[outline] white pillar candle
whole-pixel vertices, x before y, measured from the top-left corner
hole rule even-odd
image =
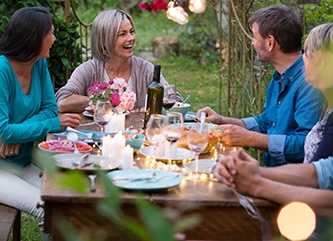
[[[102,155],[105,156],[110,157],[112,156],[112,152],[113,140],[110,135],[106,135],[108,136],[103,137],[102,142]]]
[[[177,158],[178,145],[178,141],[176,142],[172,142],[166,141],[165,144],[165,156],[168,158]]]
[[[126,140],[125,138],[126,137],[122,135],[122,132],[118,132],[114,137],[113,140],[112,151],[112,155],[115,160],[121,160],[121,158],[122,150],[124,149]]]
[[[123,170],[132,169],[133,165],[133,148],[131,148],[128,144],[122,151],[121,159],[121,163],[122,167]]]
[[[165,138],[163,134],[158,134],[154,135],[152,142],[158,144],[156,150],[156,156],[161,157],[163,157],[165,152],[165,148],[164,141],[165,143]]]
[[[114,114],[111,118],[110,122],[107,124],[105,128],[106,132],[116,132],[125,130],[125,114]]]

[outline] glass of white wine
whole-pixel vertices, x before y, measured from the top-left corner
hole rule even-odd
[[[153,147],[154,154],[153,158],[156,163],[156,155],[157,149],[160,145],[164,144],[165,140],[164,134],[164,130],[166,123],[166,116],[159,114],[152,114],[149,119],[148,124],[147,122],[146,135],[147,139]],[[152,167],[155,164],[155,163],[153,163]]]
[[[200,178],[198,172],[198,164],[199,156],[205,149],[208,143],[208,137],[210,132],[208,126],[204,124],[200,123],[195,123],[190,126],[187,136],[187,140],[189,148],[193,151],[195,152],[195,167],[194,172],[190,174],[187,178],[187,180],[194,181],[200,181]]]

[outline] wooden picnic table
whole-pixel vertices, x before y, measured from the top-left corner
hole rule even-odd
[[[184,215],[193,214],[199,215],[201,219],[199,225],[185,231],[186,240],[262,240],[262,227],[259,221],[249,216],[245,209],[240,204],[238,198],[233,191],[217,181],[211,180],[206,180],[202,182],[196,182],[188,181],[184,178],[180,185],[162,192],[152,192],[142,193],[141,198],[153,203],[163,208],[175,208],[182,211]],[[97,180],[96,184],[97,188],[95,192],[89,192],[89,190],[84,194],[79,194],[73,191],[58,186],[53,183],[64,173],[62,172],[57,172],[51,175],[46,172],[43,176],[41,197],[44,202],[45,212],[45,230],[52,233],[53,241],[63,240],[57,226],[59,222],[59,217],[65,218],[77,232],[91,237],[95,237],[97,228],[113,229],[106,240],[131,240],[134,238],[128,236],[128,232],[123,230],[95,210],[96,203],[106,197],[104,186]],[[280,206],[274,203],[260,199],[253,199],[254,203],[259,210],[261,215],[266,221],[269,228],[268,233],[274,237],[279,234],[276,221]],[[123,191],[121,195],[122,202],[121,207],[125,212],[132,217],[138,217],[134,203],[138,197],[136,192],[127,191]],[[133,126],[134,130],[142,127],[143,113],[131,113],[126,118],[126,126]],[[83,126],[82,129],[99,130],[97,125]],[[87,123],[93,120],[82,115],[82,123]]]

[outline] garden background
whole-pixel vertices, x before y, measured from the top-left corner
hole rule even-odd
[[[55,91],[66,82],[68,77],[75,67],[89,57],[89,34],[90,24],[99,12],[108,8],[120,8],[130,12],[134,20],[137,38],[135,46],[135,55],[150,59],[153,63],[161,64],[163,74],[169,83],[175,84],[179,92],[184,96],[191,95],[189,101],[192,112],[208,105],[223,115],[239,117],[253,116],[259,113],[265,100],[265,89],[270,79],[272,67],[256,61],[255,53],[251,46],[251,32],[247,20],[254,10],[276,3],[282,3],[292,7],[301,15],[303,20],[305,37],[312,27],[325,22],[329,22],[333,20],[332,12],[333,0],[302,0],[282,1],[268,0],[264,1],[250,0],[207,0],[208,7],[205,12],[199,15],[189,14],[190,21],[185,25],[179,25],[167,19],[164,11],[152,12],[141,10],[135,1],[117,0],[73,0],[68,2],[61,0],[24,0],[20,1],[8,1],[0,5],[0,35],[1,35],[12,13],[19,8],[26,6],[41,5],[51,9],[54,19],[56,41],[52,49],[48,60],[51,75],[53,79]],[[151,38],[165,35],[177,38],[179,42],[179,52],[157,59],[152,56],[153,48]],[[36,222],[27,215],[22,215],[22,240],[40,240]],[[260,159],[262,153],[248,150],[254,154]]]

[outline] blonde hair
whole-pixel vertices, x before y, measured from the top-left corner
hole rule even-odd
[[[108,58],[114,54],[114,48],[116,41],[121,21],[127,18],[130,22],[134,29],[134,23],[132,17],[127,13],[121,10],[115,9],[108,9],[110,10],[105,10],[98,14],[94,21],[92,25],[91,40],[91,47],[92,55],[97,58],[105,62]]]
[[[329,87],[333,86],[333,68],[332,64],[333,60],[333,23],[326,23],[318,26],[312,29],[307,38],[304,45],[305,49],[305,54],[309,60],[306,66],[306,76],[307,82],[312,84],[321,89],[325,89]]]

